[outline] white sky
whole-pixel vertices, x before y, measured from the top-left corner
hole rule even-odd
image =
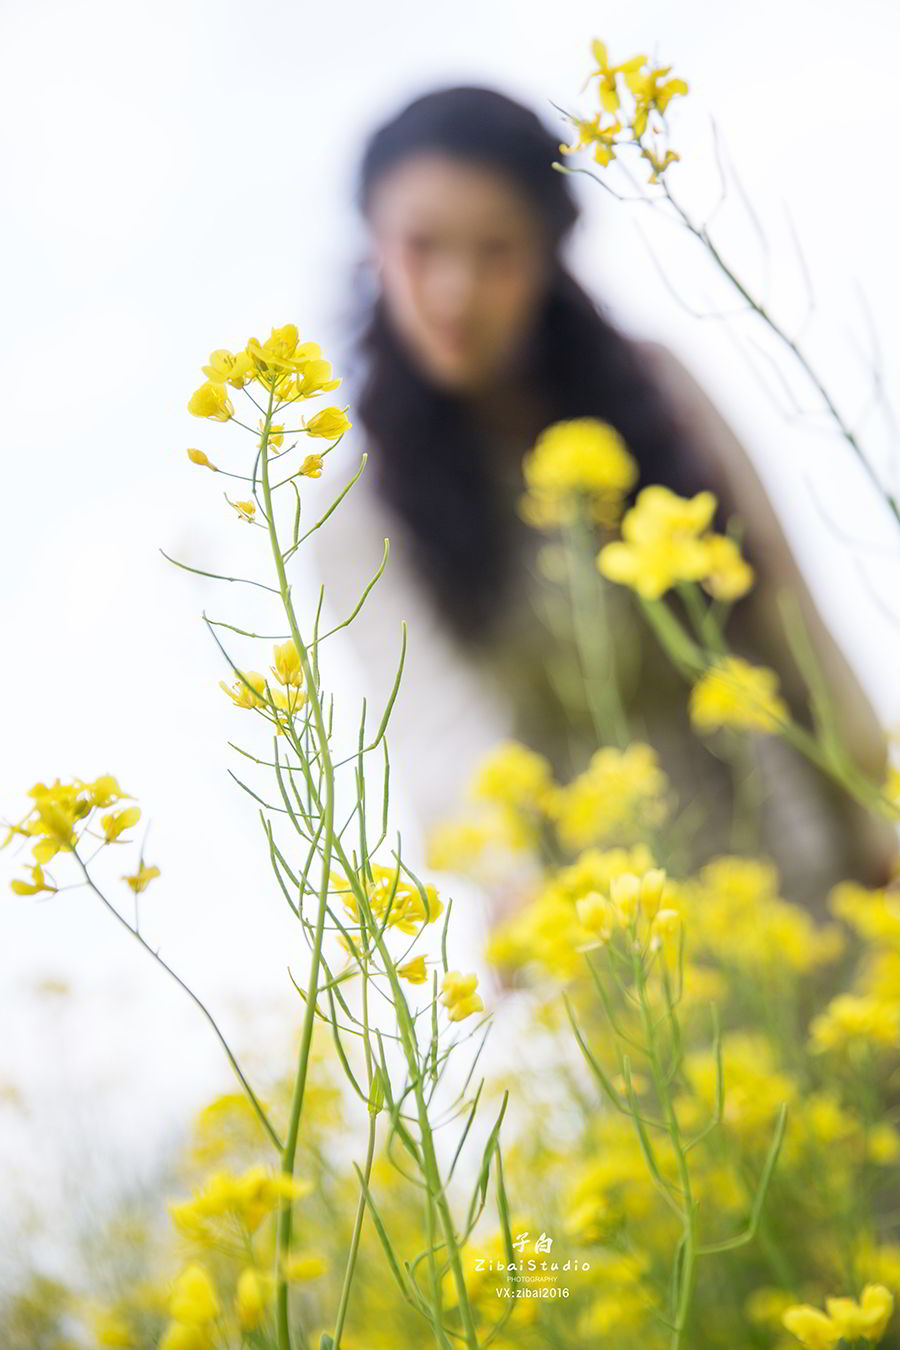
[[[790,0],[739,8],[699,0],[548,4],[458,0],[452,5],[348,0],[342,6],[155,0],[151,3],[33,2],[0,10],[0,139],[4,204],[0,223],[5,521],[0,537],[6,638],[0,704],[4,711],[0,812],[14,817],[34,779],[115,771],[152,820],[150,855],[165,873],[145,905],[165,957],[211,998],[288,990],[285,964],[301,951],[268,875],[255,811],[227,776],[236,716],[216,687],[224,671],[199,611],[228,617],[242,602],[226,587],[174,570],[157,548],[202,567],[241,560],[237,529],[212,477],[187,465],[184,446],[214,448],[224,431],[197,423],[184,408],[208,352],[289,321],[333,351],[360,238],[349,200],[363,136],[403,101],[442,81],[487,82],[527,101],[568,137],[549,100],[572,107],[590,63],[589,39],[605,36],[615,60],[644,49],[673,64],[692,86],[672,122],[684,162],[676,184],[698,216],[716,199],[709,118],[712,112],[773,245],[773,304],[788,322],[802,313],[802,290],[782,206],[789,203],[819,298],[809,342],[842,407],[856,409],[866,390],[854,343],[865,335],[853,284],[865,290],[879,335],[887,384],[896,388],[900,348],[894,185],[896,6],[889,0]],[[823,438],[787,428],[718,324],[692,319],[661,285],[628,212],[582,179],[586,218],[573,250],[578,272],[629,328],[668,340],[701,379],[758,459],[819,600],[887,722],[900,720],[900,631],[883,606],[899,608],[895,536],[848,454]],[[77,1081],[152,1081],[147,1134],[206,1091],[218,1050],[202,1024],[88,895],[36,903],[7,894],[0,910],[0,1002],[17,1035],[0,1040],[0,1077],[27,1082],[43,1100],[58,1079],[63,1049],[28,1003],[27,982],[50,972],[96,998],[95,1016],[78,1011],[83,1038],[95,1047]],[[652,238],[671,279],[697,306],[714,291],[705,259],[660,227]],[[756,286],[759,256],[735,201],[720,215],[722,245]],[[175,1042],[183,1062],[175,1088],[166,1090],[165,1063]],[[0,1105],[0,1154],[22,1144],[19,1127],[4,1132]],[[223,1019],[237,1030],[242,1016],[230,1002]],[[810,496],[809,481],[833,523],[829,528]]]

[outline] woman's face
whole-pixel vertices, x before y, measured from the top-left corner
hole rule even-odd
[[[537,214],[512,183],[490,168],[437,152],[420,152],[386,173],[373,190],[369,214],[375,262],[379,269],[383,295],[394,328],[417,363],[434,382],[459,394],[474,393],[514,369],[546,286],[546,250]]]

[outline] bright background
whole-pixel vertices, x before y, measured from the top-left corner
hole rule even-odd
[[[219,495],[219,481],[187,464],[184,447],[216,444],[184,407],[208,352],[293,320],[337,361],[353,263],[364,245],[350,200],[363,136],[410,97],[442,82],[487,82],[530,103],[565,140],[571,132],[550,103],[574,107],[590,64],[589,39],[604,36],[615,60],[645,49],[691,82],[691,97],[673,105],[674,142],[684,157],[672,182],[699,218],[718,196],[710,114],[770,240],[773,308],[788,323],[800,323],[804,289],[783,206],[789,204],[818,302],[806,336],[820,368],[848,415],[865,401],[865,326],[856,285],[867,295],[888,386],[896,386],[900,347],[892,144],[896,137],[895,64],[900,18],[892,0],[785,0],[735,7],[700,0],[537,4],[474,0],[309,6],[279,1],[34,2],[2,9],[0,92],[4,527],[1,533],[5,642],[0,813],[16,819],[35,779],[115,772],[153,823],[147,853],[164,871],[143,906],[164,956],[214,1004],[228,1033],[246,1041],[249,1022],[291,999],[285,966],[301,955],[268,872],[255,810],[227,775],[238,718],[216,687],[225,670],[199,614],[235,615],[236,589],[175,570],[157,550],[210,570],[251,571],[249,539]],[[34,903],[5,894],[0,912],[0,1168],[28,1182],[33,1168],[67,1170],[58,1124],[82,1112],[86,1150],[135,1170],[228,1073],[215,1042],[193,1009],[87,894]],[[885,513],[847,452],[817,433],[786,424],[722,326],[690,316],[661,282],[630,212],[582,177],[577,184],[587,213],[572,248],[577,271],[630,330],[669,341],[722,408],[757,459],[822,608],[889,726],[900,720],[897,548]],[[720,296],[703,255],[642,211],[662,268],[695,309]],[[720,244],[754,286],[762,285],[761,253],[734,189],[716,220]],[[864,426],[883,466],[888,442],[875,415]],[[46,980],[66,981],[72,993],[47,992]],[[416,829],[399,797],[397,823]],[[344,463],[357,462],[351,433]]]

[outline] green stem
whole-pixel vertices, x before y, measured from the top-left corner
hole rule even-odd
[[[661,182],[668,200],[686,228],[703,244],[721,272],[734,287],[752,310],[781,342],[790,350],[821,398],[842,436],[850,446],[879,495],[886,501],[896,521],[900,524],[900,506],[895,498],[882,484],[864,452],[858,438],[842,417],[822,380],[797,342],[784,331],[761,302],[750,293],[717,249],[705,227],[696,225],[672,195],[663,177]]]
[[[297,1069],[291,1105],[288,1131],[281,1157],[281,1173],[289,1178],[293,1176],[308,1071],[318,992],[318,980],[324,931],[334,830],[334,775],[319,691],[313,678],[309,655],[300,633],[291,598],[272,508],[272,493],[269,480],[268,441],[273,412],[274,394],[271,389],[260,445],[260,479],[265,505],[268,532],[279,585],[281,600],[301,663],[312,708],[325,788],[323,835],[322,875]],[[283,1271],[291,1250],[293,1203],[289,1196],[279,1200],[277,1219],[276,1291],[276,1326],[278,1350],[291,1350],[288,1295],[288,1287]]]
[[[635,951],[633,959],[635,981],[647,1039],[647,1053],[656,1092],[673,1146],[683,1200],[682,1218],[683,1228],[678,1267],[678,1286],[670,1350],[679,1350],[686,1325],[693,1291],[694,1269],[697,1250],[693,1200],[689,1168],[667,1078],[660,1062],[656,1042],[656,1026],[646,993],[646,973],[641,952]]]
[[[370,1104],[370,1113],[366,1158],[363,1172],[364,1186],[360,1190],[337,1313],[333,1338],[333,1350],[340,1350],[340,1343],[349,1304],[349,1296],[357,1258],[366,1205],[366,1190],[369,1186],[375,1149],[377,1126],[377,1116]],[[368,987],[368,962],[364,963],[362,991],[363,1039],[365,1055],[368,1093],[371,1101],[374,1080],[369,1032]]]
[[[612,743],[624,749],[630,738],[628,723],[618,686],[603,581],[597,575],[587,522],[580,508],[575,518],[567,527],[567,546],[565,551],[575,637],[588,704],[598,741],[601,745]]]

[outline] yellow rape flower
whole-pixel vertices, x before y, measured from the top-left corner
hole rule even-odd
[[[131,1350],[137,1343],[137,1337],[126,1319],[113,1310],[103,1310],[94,1315],[94,1335],[98,1346],[112,1349]]]
[[[239,1275],[236,1286],[235,1305],[240,1327],[244,1331],[252,1330],[258,1326],[264,1314],[266,1306],[266,1292],[265,1283],[259,1272],[252,1267],[246,1267]]]
[[[858,1302],[848,1297],[826,1298],[826,1310],[845,1340],[863,1339],[876,1342],[882,1338],[893,1311],[894,1299],[889,1290],[882,1285],[866,1285]]]
[[[560,841],[568,849],[581,850],[608,837],[621,838],[660,824],[668,812],[668,780],[658,763],[655,750],[644,742],[633,742],[622,751],[612,747],[602,747],[592,755],[586,769],[569,783],[557,789],[550,802],[550,809]]]
[[[578,130],[578,139],[571,144],[559,143],[559,149],[562,154],[573,154],[591,145],[594,147],[594,161],[604,166],[609,165],[615,156],[616,138],[623,128],[622,123],[617,119],[604,127],[602,123],[603,113],[598,113],[591,119],[570,118]]]
[[[325,1258],[319,1255],[298,1253],[289,1257],[284,1263],[282,1269],[284,1279],[289,1282],[296,1283],[303,1282],[320,1277],[328,1269],[328,1263]]]
[[[117,779],[112,775],[102,775],[91,782],[84,783],[83,786],[94,806],[103,807],[114,804],[119,799],[130,796],[122,791]]]
[[[650,146],[644,145],[641,149],[642,156],[649,162],[652,171],[647,181],[651,184],[655,184],[660,181],[659,177],[672,163],[680,161],[680,154],[668,148],[662,156]]]
[[[706,671],[692,687],[689,702],[690,717],[695,727],[702,731],[711,731],[723,726],[767,732],[777,731],[779,722],[790,720],[789,708],[777,692],[778,678],[775,672],[765,667],[754,666],[738,656],[726,656]]]
[[[397,967],[398,975],[412,984],[424,984],[427,977],[425,959],[423,954]]]
[[[222,384],[228,383],[237,388],[241,388],[253,379],[254,375],[253,365],[246,352],[232,353],[226,349],[219,349],[210,354],[209,365],[203,367],[203,372],[211,382]]]
[[[892,1314],[894,1302],[893,1296],[885,1286],[877,1284],[865,1285],[860,1301],[847,1297],[832,1297],[826,1299],[827,1314],[809,1305],[799,1305],[789,1308],[783,1315],[783,1324],[810,1350],[827,1350],[841,1339],[851,1343],[860,1339],[875,1342],[881,1339]]]
[[[43,870],[38,863],[29,868],[32,874],[32,880],[29,882],[18,879],[11,880],[11,888],[16,895],[29,895],[47,892],[51,893],[56,891],[57,887],[46,879]]]
[[[338,377],[333,377],[331,364],[325,360],[314,357],[304,361],[299,367],[296,378],[279,389],[279,396],[283,402],[292,402],[298,399],[309,398],[324,392],[328,392],[340,386],[342,380]]]
[[[239,1175],[225,1171],[215,1173],[207,1178],[201,1190],[189,1200],[169,1205],[173,1221],[180,1231],[202,1239],[210,1235],[210,1222],[227,1216],[236,1217],[251,1232],[255,1231],[266,1216],[275,1208],[280,1198],[298,1199],[308,1195],[312,1188],[309,1182],[269,1171],[258,1163]]]
[[[136,873],[122,877],[135,894],[143,893],[151,881],[160,875],[160,870],[157,866],[141,864]]]
[[[825,1313],[809,1305],[796,1305],[787,1309],[782,1316],[782,1324],[790,1332],[809,1350],[830,1350],[840,1338],[840,1331]]]
[[[323,459],[321,455],[317,454],[310,454],[305,457],[299,471],[300,475],[316,478],[320,477],[323,469]]]
[[[624,73],[625,82],[633,95],[637,104],[632,126],[635,136],[640,139],[646,129],[650,110],[656,110],[664,114],[669,103],[673,97],[687,95],[689,85],[682,79],[677,77],[664,81],[664,77],[673,69],[670,65],[644,70],[637,66],[633,66]]]
[[[699,537],[709,524],[715,511],[716,498],[710,491],[703,491],[688,499],[682,498],[662,485],[654,484],[641,490],[633,507],[625,513],[621,529],[622,539],[606,544],[598,554],[597,565],[602,574],[613,581],[630,586],[646,599],[657,599],[678,581],[700,580],[710,572],[710,557],[706,543]]]
[[[295,324],[287,324],[278,329],[273,328],[269,338],[262,344],[254,337],[249,339],[245,351],[258,376],[269,382],[286,372],[293,372],[308,353],[304,348],[297,352],[299,335]]]
[[[842,935],[836,925],[817,925],[806,911],[781,899],[777,894],[778,880],[776,867],[758,860],[724,855],[703,866],[696,877],[682,886],[696,942],[722,962],[753,972],[754,976],[782,968],[802,974],[837,958],[843,947]]]
[[[191,1326],[202,1325],[214,1320],[220,1313],[220,1305],[214,1284],[209,1273],[202,1265],[194,1263],[188,1266],[179,1276],[175,1282],[169,1302],[169,1312],[174,1320]]]
[[[729,536],[712,533],[704,537],[707,555],[707,572],[701,579],[702,586],[715,598],[721,600],[734,600],[745,594],[752,586],[755,572],[742,556],[735,540]]]
[[[39,867],[48,862],[61,850],[73,850],[76,844],[75,823],[89,814],[93,805],[89,786],[78,780],[63,784],[58,778],[50,788],[41,782],[34,784],[27,792],[35,804],[20,823],[9,826],[2,847],[6,847],[16,835],[36,838],[33,848],[34,861]]]
[[[320,411],[307,421],[304,428],[308,435],[332,440],[337,438],[350,428],[352,424],[344,411],[337,407],[328,407]]]
[[[481,763],[476,774],[472,792],[476,798],[521,811],[542,811],[549,807],[553,794],[552,767],[546,758],[517,741],[509,740],[499,744]]]
[[[266,684],[266,677],[259,673],[250,671],[245,673],[244,679],[237,679],[230,688],[223,680],[219,682],[220,686],[229,696],[236,706],[243,708],[252,708],[265,706],[266,701],[264,695]]]
[[[576,911],[580,922],[601,944],[607,941],[613,936],[618,916],[610,898],[594,890],[576,900]]]
[[[256,504],[251,500],[237,500],[233,502],[229,502],[238,513],[239,518],[248,522],[253,522],[256,510]]]
[[[233,417],[234,409],[223,383],[209,381],[195,391],[188,403],[188,410],[194,415],[220,421],[227,421]]]
[[[214,471],[217,471],[216,466],[210,462],[206,454],[201,450],[194,448],[188,448],[186,452],[188,457],[192,463],[209,468]]]
[[[139,807],[132,807],[108,814],[102,817],[100,823],[106,837],[106,842],[114,842],[127,829],[131,828],[140,819],[141,811]]]
[[[590,46],[597,68],[588,75],[582,88],[586,87],[592,80],[597,80],[597,92],[600,103],[607,112],[615,113],[619,106],[617,76],[621,67],[609,64],[607,45],[601,40],[595,38]],[[640,57],[638,61],[643,62],[646,58]]]
[[[282,644],[276,645],[273,650],[275,664],[270,668],[280,684],[287,686],[300,687],[303,682],[303,669],[301,656],[292,638]]]
[[[523,458],[523,472],[528,491],[520,504],[521,513],[530,523],[542,526],[557,523],[570,515],[575,498],[582,497],[588,499],[596,518],[610,523],[617,518],[623,497],[638,479],[638,468],[621,435],[608,423],[599,419],[585,417],[556,422],[546,428],[537,439],[533,449]]]
[[[480,996],[475,993],[477,978],[476,974],[463,975],[456,970],[445,973],[442,984],[442,1000],[447,1008],[450,1020],[460,1021],[476,1012],[483,1011],[484,1005]]]
[[[272,702],[279,711],[288,714],[286,719],[276,714],[275,718],[276,734],[281,735],[286,733],[293,718],[308,701],[307,694],[294,686],[289,686],[286,694],[278,689],[271,691]]]
[[[374,917],[381,921],[387,918],[387,924],[411,935],[416,933],[422,924],[434,922],[443,910],[443,904],[434,886],[426,883],[421,892],[415,882],[401,874],[399,867],[388,867],[381,864],[371,863],[372,879],[360,873],[359,882],[365,884],[365,889]],[[357,899],[348,880],[335,871],[332,875],[332,889],[341,896],[345,909],[355,920],[359,918]]]
[[[888,1049],[895,1049],[900,1039],[900,1001],[847,994],[838,995],[813,1021],[810,1028],[812,1047],[814,1051],[832,1051],[855,1050],[866,1045]]]
[[[168,1325],[159,1344],[159,1350],[212,1350],[213,1343],[207,1327],[189,1324],[175,1321]]]
[[[880,888],[869,890],[855,882],[843,882],[834,887],[829,896],[829,905],[833,912],[851,926],[864,938],[873,942],[888,943],[895,947],[900,947],[900,892]]]

